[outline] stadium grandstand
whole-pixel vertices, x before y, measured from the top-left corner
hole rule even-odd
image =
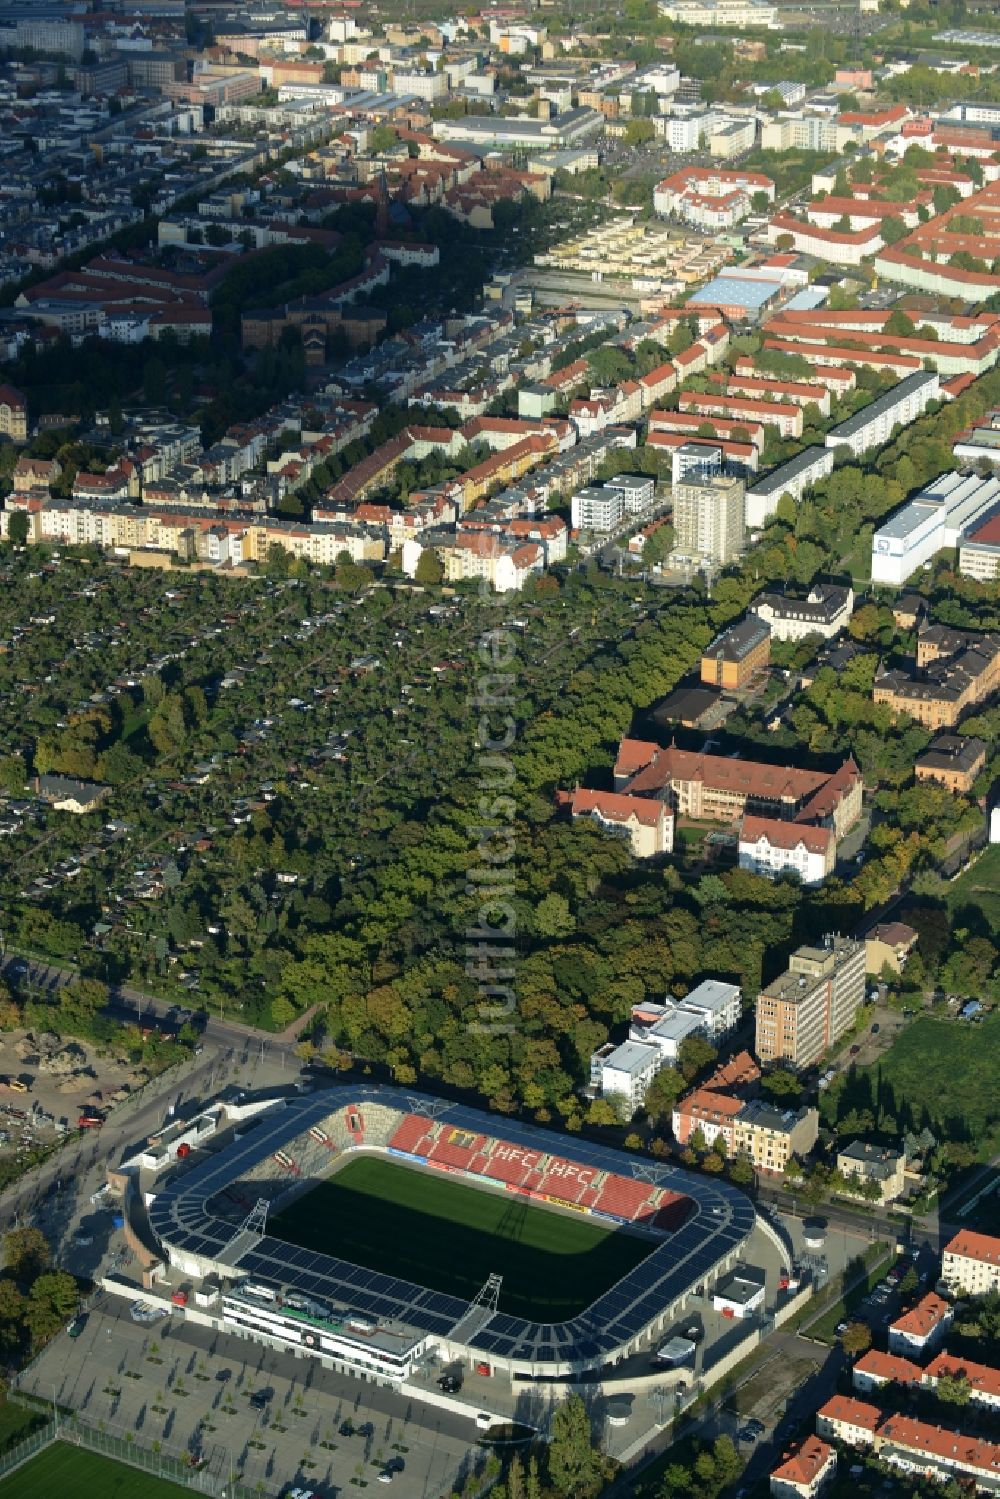
[[[598,1371],[634,1353],[649,1351],[690,1299],[735,1266],[755,1224],[754,1208],[743,1194],[728,1184],[587,1141],[568,1141],[536,1126],[492,1118],[466,1107],[384,1086],[345,1084],[280,1101],[237,1127],[229,1142],[217,1141],[211,1153],[184,1157],[147,1195],[149,1227],[173,1279],[179,1274],[193,1283],[185,1314],[265,1344],[316,1356],[331,1366],[398,1384],[428,1355],[485,1362],[521,1378],[549,1378]],[[462,1183],[648,1239],[649,1253],[575,1317],[555,1323],[508,1315],[501,1304],[476,1303],[337,1258],[335,1227],[329,1254],[300,1247],[268,1234],[266,1221],[359,1155],[379,1156],[419,1171],[449,1174]],[[498,1241],[496,1270],[504,1269],[504,1245]]]

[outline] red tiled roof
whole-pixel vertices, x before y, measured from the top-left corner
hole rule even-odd
[[[915,1384],[921,1382],[922,1372],[919,1366],[904,1358],[875,1349],[869,1349],[854,1365],[854,1373],[901,1384]]]
[[[787,1482],[806,1487],[810,1487],[824,1471],[831,1458],[836,1459],[834,1448],[817,1437],[810,1434],[797,1449],[793,1450],[777,1468],[773,1470],[771,1476]]]
[[[933,1293],[927,1293],[916,1305],[890,1324],[890,1331],[900,1332],[915,1338],[927,1338],[951,1310],[950,1303]]]
[[[850,1396],[834,1395],[818,1412],[818,1417],[834,1422],[867,1429],[874,1432],[878,1426],[882,1413],[878,1407]]]
[[[945,1352],[937,1355],[924,1371],[927,1378],[935,1380],[942,1377],[956,1378],[963,1377],[967,1380],[973,1391],[1000,1400],[1000,1370],[993,1367],[968,1361]]]
[[[607,820],[623,824],[633,820],[645,826],[654,827],[658,824],[661,814],[671,815],[662,802],[613,792],[595,791],[578,788],[571,794],[570,809],[574,816],[596,813]]]
[[[958,1465],[990,1475],[994,1481],[1000,1478],[1000,1445],[970,1436],[906,1416],[894,1415],[885,1420],[879,1434],[882,1439],[914,1452],[921,1452],[952,1465]]]
[[[976,1260],[1000,1268],[1000,1238],[984,1234],[968,1229],[961,1229],[945,1247],[945,1252]]]
[[[780,820],[751,816],[744,816],[741,823],[739,838],[740,844],[755,844],[763,839],[772,847],[790,850],[802,845],[809,853],[826,854],[834,837],[832,829],[807,825],[797,822],[791,823]]]

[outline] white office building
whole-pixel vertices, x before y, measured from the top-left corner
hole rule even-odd
[[[964,533],[975,526],[1000,504],[1000,480],[951,471],[941,476],[893,514],[872,536],[872,582],[899,586],[943,549],[958,546]]]

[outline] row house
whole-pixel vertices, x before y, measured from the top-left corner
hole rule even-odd
[[[718,415],[738,421],[742,418],[776,428],[783,438],[794,438],[802,436],[803,418],[801,407],[790,403],[782,404],[708,392],[683,391],[679,399],[679,410],[684,411],[702,412],[708,415]]]
[[[783,381],[764,377],[743,374],[731,376],[726,383],[726,395],[741,395],[757,400],[765,400],[784,403],[788,402],[803,407],[815,405],[823,417],[829,417],[831,410],[830,392],[821,386],[802,382]]]
[[[760,453],[763,449],[766,439],[766,428],[762,422],[728,417],[713,416],[709,419],[704,413],[688,410],[680,411],[652,411],[649,417],[649,433],[667,432],[683,434],[687,438],[707,437],[703,429],[708,425],[712,430],[712,437],[744,444],[751,443]]]
[[[806,385],[815,392],[814,399],[818,402],[827,390],[838,399],[850,393],[856,387],[857,379],[854,369],[828,367],[811,375],[797,373],[794,384],[797,388]],[[760,378],[755,360],[748,356],[742,355],[736,358],[732,379]],[[770,319],[764,324],[764,332],[768,333],[774,320]]]

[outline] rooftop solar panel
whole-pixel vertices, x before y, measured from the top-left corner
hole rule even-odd
[[[554,1325],[498,1313],[472,1337],[470,1346],[496,1356],[543,1364],[597,1362],[639,1333],[749,1236],[756,1218],[751,1202],[727,1184],[691,1175],[669,1164],[628,1158],[612,1148],[590,1141],[562,1142],[536,1126],[506,1119],[500,1127],[477,1111],[376,1086],[345,1084],[296,1099],[264,1116],[243,1139],[167,1183],[150,1205],[149,1218],[156,1237],[165,1245],[221,1262],[240,1225],[218,1215],[212,1200],[237,1180],[249,1199],[256,1190],[251,1172],[270,1156],[337,1111],[352,1105],[383,1104],[406,1114],[419,1110],[456,1128],[503,1139],[524,1149],[558,1155],[564,1159],[680,1193],[694,1201],[695,1213],[641,1263],[577,1317]],[[293,1284],[318,1297],[424,1332],[449,1332],[468,1307],[464,1300],[266,1237],[243,1252],[228,1270],[281,1284]]]

